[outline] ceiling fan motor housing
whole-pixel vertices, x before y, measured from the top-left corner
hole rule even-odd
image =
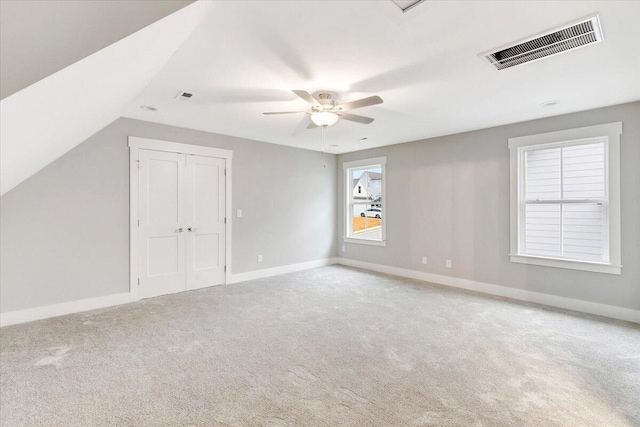
[[[320,92],[315,92],[314,96],[323,107],[332,107],[336,105],[338,105],[337,100],[333,99],[335,94],[330,92],[324,91]]]

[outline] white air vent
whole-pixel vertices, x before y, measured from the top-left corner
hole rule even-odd
[[[481,55],[498,70],[504,69],[545,58],[551,56],[603,41],[603,37],[598,15],[595,15],[589,18],[520,42],[490,53],[485,53]]]

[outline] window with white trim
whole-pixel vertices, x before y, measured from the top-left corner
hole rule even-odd
[[[347,242],[368,244],[384,246],[386,234],[385,181],[386,157],[376,158],[343,163],[345,182],[345,228],[344,241]]]
[[[610,124],[510,139],[512,178],[512,189],[511,260],[517,262],[616,274],[620,274],[619,139],[621,132],[621,123]]]

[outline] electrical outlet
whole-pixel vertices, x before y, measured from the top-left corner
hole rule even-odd
[[[263,259],[262,255],[258,255],[257,258],[257,262],[260,263],[264,260]]]
[[[238,218],[242,217],[242,211],[243,210],[239,209],[237,211],[237,216]]]
[[[345,245],[342,245],[342,252],[345,252],[346,250],[346,249]]]
[[[446,260],[446,268],[451,268],[451,260]]]
[[[427,258],[428,257],[424,256],[422,258],[422,264],[425,264],[426,266],[427,262]]]

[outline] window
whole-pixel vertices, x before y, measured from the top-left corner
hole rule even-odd
[[[511,154],[511,260],[515,262],[616,274],[621,273],[620,238],[619,166],[621,122],[509,139]]]
[[[386,234],[385,229],[386,214],[385,203],[385,175],[386,157],[343,163],[345,182],[345,233],[344,241],[349,242],[384,246]]]

